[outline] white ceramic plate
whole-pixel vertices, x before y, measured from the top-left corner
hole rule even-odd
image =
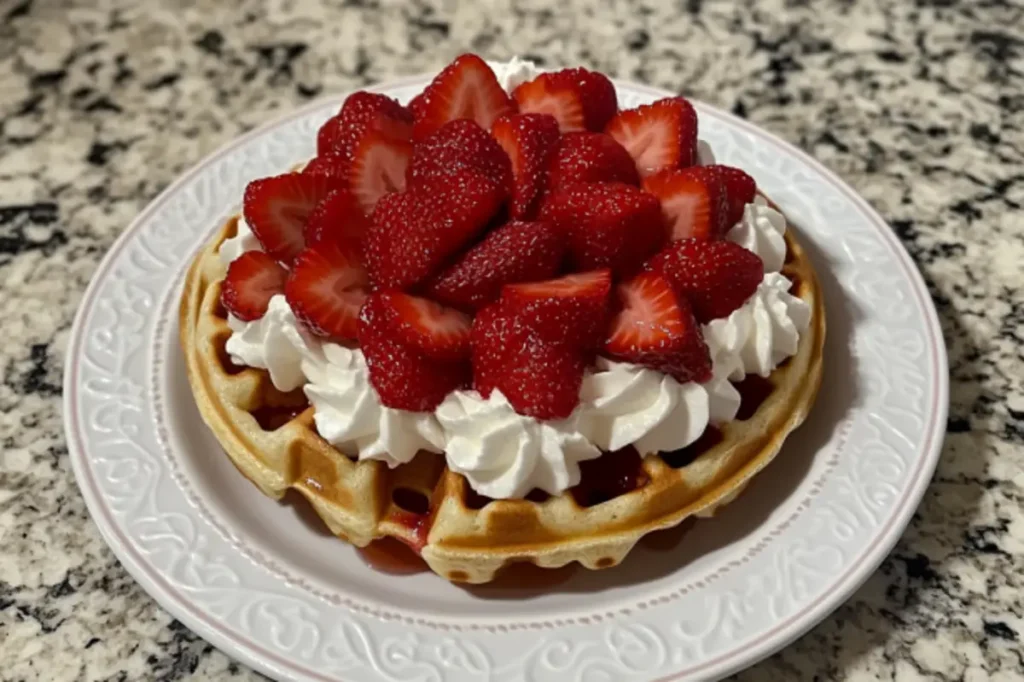
[[[247,181],[280,172],[313,155],[317,126],[339,107],[334,99],[315,104],[241,138],[200,163],[155,200],[122,235],[100,266],[79,310],[70,341],[64,387],[66,428],[72,464],[87,505],[106,540],[126,568],[163,607],[226,653],[272,676],[290,680],[420,680],[425,682],[710,679],[741,669],[795,639],[846,599],[874,570],[900,535],[923,493],[937,460],[946,421],[947,367],[939,325],[924,285],[907,254],[878,215],[830,172],[795,148],[724,112],[700,105],[702,137],[710,142],[720,160],[746,168],[796,224],[820,274],[827,306],[828,332],[823,390],[807,424],[790,438],[780,456],[735,503],[713,520],[699,522],[671,552],[640,545],[619,568],[598,572],[578,571],[558,586],[460,589],[428,573],[397,577],[370,570],[351,546],[325,534],[293,507],[266,499],[234,469],[204,426],[193,403],[177,341],[177,306],[183,274],[198,248],[238,206]],[[618,84],[623,108],[666,96],[645,86]],[[421,90],[428,79],[416,77],[376,89],[405,101]]]

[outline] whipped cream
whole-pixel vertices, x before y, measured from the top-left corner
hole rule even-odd
[[[228,323],[233,332],[226,343],[226,349],[232,362],[237,365],[254,367],[267,370],[274,386],[284,392],[295,390],[305,383],[306,377],[302,369],[303,358],[309,355],[313,344],[318,343],[297,324],[295,317],[283,294],[271,297],[266,314],[261,319],[245,322],[229,314]]]
[[[435,412],[447,437],[446,455],[448,466],[465,477],[476,492],[492,498],[520,498],[537,488],[555,496],[580,482],[579,462],[599,457],[602,451],[584,436],[577,423],[578,411],[564,421],[541,421],[516,413],[500,390],[495,389],[486,400],[475,391],[456,391],[448,395]]]
[[[492,64],[497,79],[502,88],[509,94],[519,85],[536,77],[541,71],[532,61],[520,59],[517,55],[507,62]]]
[[[702,385],[691,382],[682,384],[669,375],[636,365],[598,359],[597,371],[585,377],[580,398],[584,408],[579,428],[589,441],[607,451],[615,451],[632,444],[642,455],[684,447],[697,439],[707,426],[710,416],[708,393]]]
[[[302,387],[314,410],[314,422],[321,437],[347,455],[361,459],[379,459],[392,468],[409,461],[421,450],[439,453],[444,451],[445,440],[438,421],[432,414],[403,411],[383,406],[369,383],[368,372],[362,352],[332,343],[323,343],[299,325],[283,294],[270,299],[266,314],[258,320],[246,322],[229,315],[228,323],[233,332],[226,344],[226,349],[233,363],[267,370],[273,384],[278,390],[286,392]]]
[[[221,263],[226,267],[245,252],[255,250],[262,250],[260,243],[243,217],[239,216],[237,223],[237,231],[235,236],[227,239],[222,243],[218,252]]]
[[[421,450],[437,453],[444,452],[445,438],[438,421],[433,414],[398,410],[382,405],[371,385],[365,359],[361,351],[333,343],[323,343],[317,351],[304,359],[302,367],[308,381],[303,390],[314,409],[314,422],[321,437],[347,455],[365,459],[383,460],[392,468],[410,461]]]
[[[800,335],[806,331],[811,313],[809,304],[788,292],[792,282],[779,273],[767,273],[751,298],[726,318],[711,321],[703,327],[704,337],[712,357],[716,375],[738,380],[751,373],[766,377],[783,360],[797,352]]]
[[[632,445],[643,455],[682,448],[696,441],[710,423],[722,423],[734,419],[740,405],[740,394],[726,378],[717,377],[704,384],[692,382],[681,383],[669,375],[637,365],[598,358],[596,371],[585,376],[581,392],[580,430],[588,440],[606,451],[613,451]]]
[[[746,205],[741,220],[726,233],[726,238],[759,256],[763,262],[765,273],[774,273],[780,271],[784,263],[787,250],[785,241],[786,221],[783,215],[771,207],[763,196],[757,195],[752,203]]]

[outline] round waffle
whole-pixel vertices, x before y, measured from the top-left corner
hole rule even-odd
[[[231,333],[219,296],[226,269],[216,254],[222,242],[236,233],[238,217],[229,220],[197,256],[188,273],[180,308],[180,340],[192,389],[201,415],[238,469],[268,496],[277,499],[293,488],[306,498],[335,535],[361,547],[381,538],[394,537],[415,549],[435,573],[455,582],[486,583],[504,566],[521,561],[552,569],[576,561],[593,570],[618,565],[642,536],[696,515],[705,516],[736,498],[752,477],[776,456],[789,433],[803,422],[819,389],[825,328],[823,302],[813,267],[790,229],[786,233],[788,256],[783,272],[794,284],[792,292],[809,304],[813,315],[796,353],[765,379],[750,377],[739,387],[743,400],[738,419],[707,431],[694,445],[679,451],[640,458],[634,451],[618,451],[583,464],[583,479],[577,487],[558,496],[532,495],[525,499],[493,500],[476,495],[462,476],[447,469],[442,455],[422,452],[409,463],[390,470],[382,461],[353,461],[318,436],[313,423],[313,412],[301,389],[285,394],[274,388],[266,371],[233,365],[224,347]]]

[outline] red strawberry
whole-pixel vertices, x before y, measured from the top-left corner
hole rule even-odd
[[[413,411],[432,411],[452,391],[467,385],[471,379],[469,362],[443,362],[427,357],[416,349],[399,342],[390,323],[390,311],[381,294],[374,293],[368,297],[359,314],[358,338],[368,366],[370,382],[384,405],[392,408]]]
[[[541,209],[541,218],[551,222],[567,237],[571,262],[576,270],[589,270],[609,267],[618,275],[628,275],[640,267],[645,260],[659,249],[666,239],[657,198],[634,187],[620,183],[578,183],[563,187],[549,195]]]
[[[605,131],[619,142],[633,157],[640,175],[646,176],[667,168],[687,167],[696,164],[697,130],[697,115],[692,105],[680,96],[660,100],[652,104],[620,112],[609,122]]]
[[[447,305],[470,311],[478,309],[498,298],[503,285],[549,278],[557,272],[565,251],[563,240],[555,228],[547,223],[514,221],[497,228],[426,285],[427,295]]]
[[[337,155],[348,161],[354,156],[356,147],[366,132],[370,130],[380,130],[390,137],[407,139],[411,136],[412,114],[396,101],[381,94],[359,91],[348,96],[337,115],[324,124],[318,135],[318,155]]]
[[[723,165],[713,165],[706,168],[715,173],[723,186],[725,210],[725,215],[723,219],[724,227],[726,231],[742,219],[744,207],[753,201],[757,192],[757,187],[755,179],[741,169]]]
[[[261,318],[266,312],[270,300],[273,296],[284,292],[287,273],[273,258],[261,251],[249,251],[244,253],[229,265],[221,290],[221,302],[230,313],[240,320],[249,321]]]
[[[742,305],[756,290],[763,278],[763,263],[757,255],[730,241],[704,241],[693,239],[684,239],[671,243],[647,263],[645,270],[662,274],[680,297],[688,300],[698,321],[702,323],[728,315]]]
[[[612,281],[610,270],[605,269],[569,275],[553,280],[507,285],[502,291],[501,304],[526,327],[547,340],[568,343],[578,348],[589,349],[600,345],[607,321],[609,297]]]
[[[266,252],[287,266],[304,245],[303,229],[310,214],[337,184],[325,175],[291,173],[253,181],[246,187],[243,205],[244,217]]]
[[[317,156],[331,156],[338,155],[344,159],[345,155],[340,155],[335,152],[341,146],[344,133],[344,123],[340,115],[335,115],[326,121],[321,127],[318,132],[317,139]]]
[[[433,179],[406,192],[390,194],[381,199],[374,211],[372,222],[364,240],[364,253],[371,280],[377,288],[404,289],[425,280],[440,269],[452,255],[460,251],[482,231],[501,206],[504,191],[486,178],[472,171],[456,171],[443,178]]]
[[[404,191],[406,182],[406,172],[412,153],[412,144],[410,140],[391,136],[381,130],[367,130],[356,145],[349,174],[349,185],[353,194],[367,215],[371,214],[381,196],[389,193]]]
[[[572,132],[563,135],[551,160],[549,172],[549,186],[555,189],[574,182],[621,182],[635,186],[641,184],[634,161],[628,152],[611,137],[602,133],[584,132]]]
[[[608,122],[614,117],[618,109],[617,97],[614,86],[606,76],[600,73],[581,68],[572,68],[549,74],[554,83],[570,85],[579,93],[583,109],[587,129],[593,131],[603,131]]]
[[[495,121],[491,132],[511,160],[513,183],[510,213],[513,218],[528,218],[533,216],[539,206],[539,201],[544,191],[549,161],[559,137],[558,123],[552,116],[545,114],[514,114],[505,116]]]
[[[380,300],[379,304],[384,312],[385,318],[401,343],[420,352],[426,357],[444,361],[469,360],[471,319],[463,313],[442,306],[433,301],[396,291],[388,291],[375,294]]]
[[[512,316],[506,313],[500,303],[494,303],[479,310],[473,319],[471,333],[471,352],[473,376],[473,388],[487,398],[506,372],[508,365],[506,358],[524,336],[517,330],[517,326]]]
[[[413,110],[415,140],[422,140],[448,122],[457,119],[471,119],[488,131],[494,121],[501,116],[514,110],[514,104],[502,88],[490,67],[478,55],[464,54],[456,59],[440,73],[416,100]]]
[[[473,387],[485,397],[489,397],[493,389],[499,389],[517,412],[541,419],[555,419],[568,417],[578,404],[579,392],[585,366],[585,354],[573,344],[548,340],[532,332],[510,309],[500,302],[486,307],[478,312],[473,322],[472,343]]]
[[[724,189],[718,174],[706,167],[692,167],[684,169],[667,169],[643,179],[643,189],[659,199],[666,231],[670,240],[693,238],[704,240],[722,238],[726,229],[725,217],[726,211]]]
[[[648,367],[669,374],[682,383],[690,381],[705,382],[711,378],[711,359],[697,323],[686,300],[676,295],[667,279],[658,273],[642,273],[619,286],[617,292],[621,308],[612,321],[605,351],[612,357]]]
[[[505,396],[516,412],[542,420],[564,419],[570,416],[579,402],[579,394],[586,365],[584,354],[567,344],[553,343],[537,335],[527,336],[521,345],[513,348],[506,358],[508,364],[504,373],[500,375],[497,386]]]
[[[368,283],[366,273],[360,262],[357,245],[351,243],[337,242],[322,242],[318,245],[308,247],[297,255],[285,287],[285,295],[296,317],[313,333],[336,340],[352,339],[356,337],[358,314],[364,300]]]
[[[514,89],[512,95],[516,102],[521,113],[549,114],[557,120],[562,133],[587,129],[581,94],[574,84],[558,80],[551,74],[540,74],[535,79],[521,84]]]
[[[475,122],[467,119],[456,119],[445,124],[433,133],[416,144],[407,172],[407,179],[410,186],[430,177],[443,176],[457,170],[471,169],[491,179],[503,189],[512,187],[512,168],[508,156],[496,140]]]
[[[336,189],[328,194],[314,209],[309,216],[304,227],[304,238],[307,245],[314,246],[326,241],[347,241],[359,243],[369,226],[369,220],[364,214],[361,207],[347,189]]]
[[[347,186],[350,161],[338,154],[326,154],[328,155],[317,156],[304,167],[301,172],[305,174],[324,175],[337,180],[339,184]]]

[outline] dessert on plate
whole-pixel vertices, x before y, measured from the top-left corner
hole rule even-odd
[[[237,468],[267,495],[279,499],[291,488],[305,496],[333,533],[359,547],[390,537],[411,546],[437,574],[455,582],[488,583],[503,566],[523,562],[554,568],[576,561],[593,570],[618,565],[642,536],[728,504],[779,451],[787,435],[804,421],[819,388],[825,324],[823,304],[813,268],[782,214],[741,169],[715,163],[710,147],[698,139],[698,114],[686,99],[676,96],[621,111],[611,80],[582,68],[542,73],[519,59],[493,67],[475,55],[462,55],[407,104],[373,92],[354,92],[317,133],[317,155],[300,169],[250,182],[242,198],[243,210],[220,228],[191,265],[180,304],[180,339],[194,396],[202,416]]]

